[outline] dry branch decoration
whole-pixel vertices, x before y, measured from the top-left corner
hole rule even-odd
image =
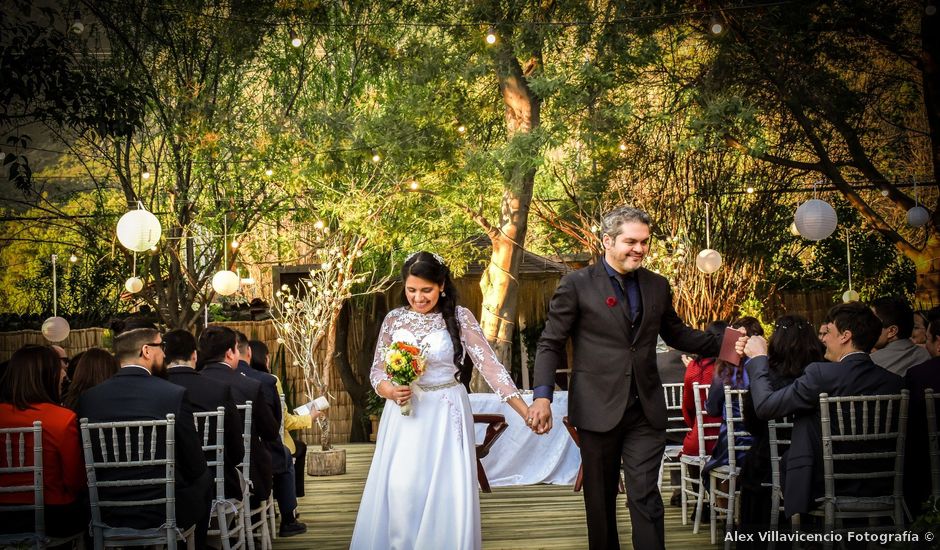
[[[366,239],[346,236],[339,232],[325,236],[317,253],[320,262],[310,270],[309,277],[292,289],[284,284],[276,294],[272,312],[279,343],[285,346],[292,357],[294,365],[300,367],[304,374],[305,391],[308,399],[327,394],[332,401],[334,397],[328,394],[327,372],[331,358],[327,357],[322,361],[318,359],[317,350],[327,336],[345,300],[352,298],[354,285],[362,283],[367,280],[368,273],[355,274],[355,262],[361,255]],[[321,433],[321,446],[323,450],[331,449],[328,415],[323,414],[317,420]]]

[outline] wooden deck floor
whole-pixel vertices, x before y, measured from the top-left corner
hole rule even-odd
[[[535,485],[493,489],[491,494],[481,493],[483,549],[550,548],[554,550],[587,548],[583,500],[581,493],[573,493],[571,486]],[[299,502],[301,518],[308,526],[308,532],[302,535],[275,540],[274,549],[305,549],[327,550],[348,548],[359,504],[374,447],[370,444],[352,444],[341,446],[347,449],[347,474],[340,476],[307,478],[306,494]],[[666,505],[666,548],[710,548],[707,523],[698,535],[693,535],[691,525],[682,526],[679,508]],[[629,514],[622,500],[617,510],[622,548],[630,548],[630,529]]]

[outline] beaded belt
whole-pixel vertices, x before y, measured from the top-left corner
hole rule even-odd
[[[455,380],[444,384],[434,385],[429,385],[415,384],[424,391],[436,391],[445,389],[453,387],[462,384]]]

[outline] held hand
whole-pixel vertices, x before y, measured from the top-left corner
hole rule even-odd
[[[687,368],[690,363],[692,362],[692,358],[686,354],[682,354],[681,356],[681,360],[683,364],[683,366]]]
[[[735,343],[735,351],[738,355],[743,357],[745,354],[745,346],[749,338],[745,335],[742,335]]]
[[[545,398],[537,398],[529,408],[527,418],[527,425],[537,434],[541,435],[549,432],[552,427],[552,418],[550,401]]]
[[[750,337],[747,341],[743,349],[744,355],[751,358],[759,356],[766,356],[768,347],[766,341],[763,337],[755,335]]]
[[[387,399],[395,401],[398,405],[402,405],[408,402],[412,395],[410,386],[396,385],[384,380],[379,386],[379,395]]]

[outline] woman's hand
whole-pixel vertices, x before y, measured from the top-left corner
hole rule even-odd
[[[412,392],[410,386],[404,385],[396,385],[388,381],[382,381],[377,388],[377,391],[380,396],[386,399],[393,400],[400,406],[408,402],[412,396]]]

